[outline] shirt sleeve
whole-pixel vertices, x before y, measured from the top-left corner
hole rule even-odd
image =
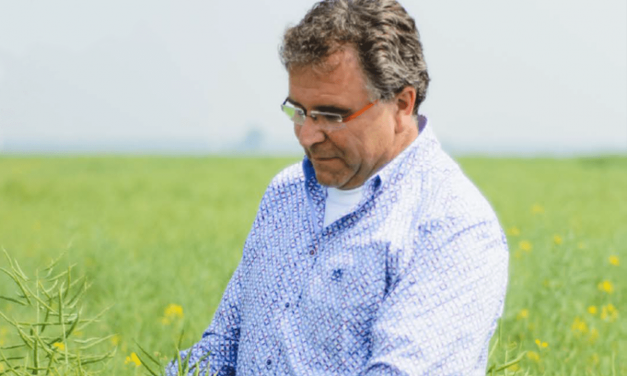
[[[273,185],[271,184],[262,198],[258,212],[243,249],[242,259],[229,282],[210,325],[203,334],[201,340],[189,349],[179,352],[182,360],[189,356],[188,361],[190,366],[197,363],[200,368],[200,376],[230,376],[236,374],[238,349],[239,345],[242,314],[244,283],[252,261],[257,257],[255,253],[255,240],[258,229],[262,227],[266,218],[267,209],[272,201],[271,192]],[[166,376],[185,376],[178,374],[178,364],[175,359],[166,368]],[[195,369],[190,369],[187,375],[194,375]]]
[[[240,313],[242,262],[233,275],[227,287],[210,326],[203,334],[201,340],[189,349],[180,352],[180,357],[183,361],[189,356],[188,362],[190,366],[189,375],[194,375],[195,369],[190,367],[198,362],[197,367],[200,367],[200,375],[213,375],[224,376],[235,375],[241,318]],[[178,375],[178,361],[173,361],[166,368],[166,376],[172,376]]]
[[[508,256],[506,240],[498,221],[494,219],[489,221],[476,221],[470,224],[458,224],[456,220],[434,221],[419,227],[419,239],[406,261],[399,263],[399,270],[381,307],[372,329],[372,352],[361,376],[393,375],[485,375],[489,342],[502,312],[507,281]]]

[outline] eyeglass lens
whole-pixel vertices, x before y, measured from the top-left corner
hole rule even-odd
[[[341,124],[343,121],[343,117],[338,114],[318,112],[319,111],[311,111],[309,116],[315,121],[325,124]],[[282,105],[282,110],[288,117],[293,122],[298,125],[303,125],[306,119],[306,115],[302,109],[297,108],[286,105]]]

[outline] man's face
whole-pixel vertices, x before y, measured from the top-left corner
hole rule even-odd
[[[343,128],[332,130],[321,126],[308,116],[303,125],[294,125],[295,134],[314,168],[318,182],[323,185],[343,189],[352,189],[360,186],[398,153],[395,141],[397,130],[394,114],[395,103],[378,103],[356,118],[343,124]],[[347,48],[335,53],[328,58],[327,65],[332,69],[324,69],[313,67],[301,67],[291,70],[289,74],[289,101],[296,106],[301,107],[307,111],[315,110],[350,115],[370,103],[363,73],[353,49]]]

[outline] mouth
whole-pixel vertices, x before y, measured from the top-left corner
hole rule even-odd
[[[341,159],[337,155],[330,150],[325,152],[326,151],[316,151],[312,152],[311,150],[305,150],[307,156],[312,163],[317,163],[315,164],[329,162]]]
[[[316,162],[324,162],[331,161],[339,158],[335,157],[312,157],[312,160]]]

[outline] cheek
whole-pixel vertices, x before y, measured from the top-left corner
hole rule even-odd
[[[371,133],[366,136],[368,137],[362,145],[362,157],[365,163],[370,164],[377,163],[382,156],[388,153],[393,146],[394,140],[394,133],[387,124],[381,126],[377,129],[373,129]]]
[[[365,165],[369,165],[371,160],[373,159],[372,154],[372,146],[366,143],[362,142],[355,142],[350,144],[350,147],[344,148],[344,161],[348,169],[354,171],[362,170]]]
[[[354,163],[360,156],[359,150],[361,149],[361,145],[358,141],[357,135],[350,135],[349,137],[345,137],[341,139],[334,139],[333,142],[334,147],[341,152],[342,157],[349,165]]]

